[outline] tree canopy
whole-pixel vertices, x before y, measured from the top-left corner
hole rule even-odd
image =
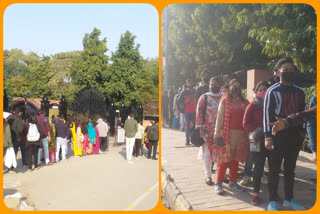
[[[167,84],[172,87],[182,84],[185,79],[199,79],[201,72],[205,70],[210,72],[212,76],[223,75],[255,68],[272,69],[275,61],[284,56],[289,56],[293,58],[299,70],[303,72],[316,72],[316,14],[314,10],[311,6],[304,4],[173,4],[166,8],[167,15],[162,17],[162,52],[164,56],[168,47],[168,54],[166,61],[168,72]],[[165,44],[165,39],[168,33],[168,42]]]
[[[94,28],[92,32],[84,35],[83,42],[83,51],[78,51],[64,52],[49,56],[39,56],[34,53],[24,53],[20,49],[4,50],[4,88],[7,92],[9,98],[17,96],[26,97],[41,98],[46,94],[49,99],[61,99],[63,94],[66,98],[69,105],[71,105],[77,92],[84,88],[96,88],[110,104],[112,102],[116,105],[124,104],[128,105],[140,103],[144,105],[150,100],[158,98],[158,59],[144,59],[139,52],[140,45],[135,43],[136,36],[128,31],[121,35],[117,50],[113,53],[111,59],[106,55],[108,51],[106,37],[100,39],[101,33],[100,29]]]

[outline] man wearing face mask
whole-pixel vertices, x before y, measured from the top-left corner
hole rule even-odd
[[[215,154],[214,156],[215,148],[218,146],[213,144],[213,137],[218,109],[219,104],[221,97],[221,93],[219,93],[220,87],[220,81],[216,78],[211,78],[209,86],[209,92],[202,95],[199,99],[196,112],[196,129],[200,129],[200,136],[204,139],[205,143],[200,147],[199,154],[199,159],[204,159],[204,165],[206,178],[205,183],[208,185],[213,185],[212,178],[212,163],[213,165]]]
[[[189,135],[190,127],[190,123],[195,124],[195,91],[193,87],[193,84],[191,80],[186,80],[186,88],[181,94],[178,99],[178,103],[179,102],[184,104],[184,111],[185,127],[186,145],[190,145],[190,137],[189,139],[190,133]]]
[[[197,104],[199,99],[201,96],[202,95],[208,92],[209,90],[209,81],[210,79],[209,72],[205,71],[201,73],[202,85],[196,89],[195,95],[196,101],[196,107],[197,109]]]
[[[286,57],[277,61],[276,68],[279,70],[280,82],[273,85],[266,92],[264,102],[264,124],[265,146],[270,152],[271,162],[269,168],[269,175],[268,179],[270,203],[268,205],[268,210],[278,210],[276,201],[277,197],[280,167],[283,159],[284,161],[284,184],[285,200],[282,204],[297,210],[305,210],[305,208],[294,199],[293,193],[296,162],[303,140],[303,134],[305,131],[302,126],[298,127],[292,127],[279,132],[273,136],[271,127],[267,124],[276,121],[276,117],[285,118],[289,115],[296,113],[305,109],[305,95],[302,89],[293,84],[295,80],[294,62],[290,57]]]

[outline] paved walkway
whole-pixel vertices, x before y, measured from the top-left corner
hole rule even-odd
[[[225,194],[222,196],[216,195],[214,186],[209,186],[205,184],[205,177],[203,160],[199,160],[197,159],[199,148],[192,146],[185,146],[185,136],[184,132],[163,128],[162,129],[162,148],[161,152],[162,156],[162,170],[171,177],[171,180],[184,197],[191,205],[193,210],[266,210],[268,202],[268,194],[267,185],[262,185],[261,189],[262,191],[261,196],[262,202],[259,206],[255,206],[250,203],[252,198],[253,192],[252,186],[246,187],[246,191],[242,193],[230,190],[224,182],[224,185]],[[296,170],[295,187],[294,191],[296,200],[309,209],[315,204],[316,198],[316,166],[311,161],[311,155],[305,152],[301,152],[298,159]],[[281,175],[279,185],[279,195],[284,198],[283,187],[283,175]],[[289,209],[279,206],[279,209],[283,210],[287,210]],[[213,174],[213,181],[216,181],[216,174]],[[240,165],[240,171],[243,171],[243,165]],[[241,177],[237,180],[240,181]]]

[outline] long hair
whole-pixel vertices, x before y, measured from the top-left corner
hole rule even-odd
[[[253,90],[254,93],[257,93],[261,85],[262,87],[262,85],[265,86],[267,88],[269,88],[269,86],[268,82],[264,81],[259,81],[256,85]]]

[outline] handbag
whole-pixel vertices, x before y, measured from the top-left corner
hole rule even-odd
[[[15,168],[17,167],[17,163],[15,154],[14,149],[13,147],[8,147],[10,148],[7,148],[5,160],[5,166],[9,168],[9,169],[13,166]]]
[[[205,142],[204,140],[200,135],[200,129],[196,129],[195,126],[195,124],[193,124],[190,130],[190,139],[192,144],[198,147],[202,146]],[[205,95],[205,103],[204,107],[203,122],[205,121],[206,110],[207,106],[207,95]]]

